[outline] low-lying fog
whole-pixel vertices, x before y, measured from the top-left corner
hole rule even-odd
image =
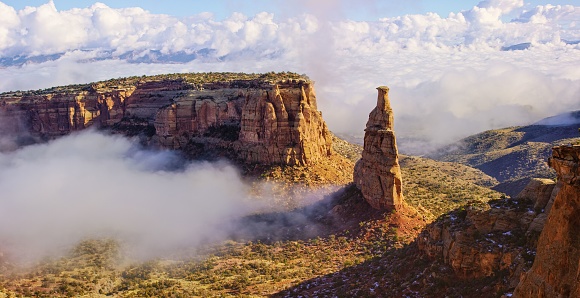
[[[48,143],[28,146],[11,152],[0,153],[0,251],[23,260],[34,260],[47,255],[61,254],[82,239],[94,237],[112,237],[121,241],[140,257],[149,257],[205,242],[222,240],[238,228],[232,222],[259,209],[263,210],[271,198],[266,196],[261,199],[250,198],[250,185],[242,181],[238,169],[226,162],[191,162],[183,160],[177,153],[170,151],[153,151],[144,149],[127,138],[88,130],[63,137]],[[311,201],[321,197],[310,197]]]

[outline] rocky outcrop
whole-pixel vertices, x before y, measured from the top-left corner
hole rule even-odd
[[[245,160],[262,163],[264,157],[271,158],[265,163],[300,164],[304,164],[308,161],[316,161],[322,157],[326,157],[331,154],[332,141],[330,133],[322,118],[321,114],[317,109],[316,97],[311,84],[304,84],[297,88],[288,84],[274,85],[271,90],[266,90],[257,95],[251,95],[246,98],[242,111],[240,138],[240,152]]]
[[[501,276],[506,279],[498,283],[505,289],[513,289],[518,283],[523,272],[531,267],[537,237],[539,232],[530,229],[535,219],[542,215],[531,210],[534,202],[527,199],[504,199],[485,204],[473,204],[468,206],[463,210],[454,211],[443,218],[429,225],[416,240],[420,250],[432,259],[439,259],[452,268],[456,277],[463,279],[476,279]]]
[[[508,198],[489,202],[489,204],[471,204],[462,209],[454,211],[428,226],[417,239],[418,248],[432,259],[439,259],[451,267],[458,278],[469,279],[487,278],[493,280],[500,292],[506,292],[515,289],[514,296],[521,297],[580,297],[578,278],[580,259],[580,219],[580,146],[554,147],[550,165],[558,174],[557,183],[550,179],[534,179],[513,199]]]
[[[580,297],[580,232],[580,145],[574,146],[562,146],[553,148],[553,155],[549,162],[551,167],[555,170],[558,176],[558,191],[538,242],[537,254],[531,270],[525,274],[514,293],[515,297]]]
[[[306,165],[328,157],[331,153],[331,136],[321,114],[317,109],[316,98],[312,82],[306,79],[283,79],[275,81],[264,79],[214,81],[206,83],[192,83],[182,78],[149,78],[126,80],[120,86],[111,86],[101,82],[79,88],[66,89],[62,87],[42,92],[13,93],[0,95],[0,108],[5,122],[13,124],[3,127],[7,134],[27,133],[38,138],[51,138],[93,126],[120,128],[131,134],[147,129],[148,143],[170,149],[184,149],[201,145],[202,150],[227,150],[235,158],[248,163],[298,165]]]
[[[67,134],[73,131],[82,130],[95,124],[102,125],[108,125],[120,121],[125,114],[126,104],[125,100],[131,95],[135,88],[128,88],[106,92],[96,92],[82,91],[71,93],[52,93],[41,95],[9,96],[0,97],[0,102],[2,111],[3,123],[10,124],[4,127],[4,133],[14,134],[23,133],[29,133],[36,136],[53,137]]]
[[[395,135],[393,129],[393,112],[390,106],[388,94],[389,88],[385,86],[377,87],[378,93],[377,106],[373,109],[369,115],[369,119],[366,125],[364,141],[364,149],[362,153],[362,158],[356,163],[354,174],[354,182],[361,191],[366,201],[375,209],[386,209],[388,210],[399,209],[403,206],[402,181],[401,172],[398,159],[398,152]]]
[[[473,203],[462,209],[454,211],[443,218],[429,225],[417,239],[418,246],[426,255],[433,259],[442,259],[444,263],[450,266],[457,277],[466,279],[471,278],[482,278],[502,276],[506,277],[506,281],[499,282],[505,290],[513,289],[517,286],[524,271],[531,268],[539,234],[542,230],[555,195],[559,190],[554,181],[549,179],[534,179],[513,199],[508,198],[487,203]]]
[[[516,198],[527,198],[533,200],[535,210],[541,210],[550,208],[556,193],[560,189],[555,187],[556,186],[556,182],[550,179],[536,178],[532,178],[526,187],[518,194]],[[548,210],[546,213],[550,212]],[[556,192],[553,191],[556,189]]]

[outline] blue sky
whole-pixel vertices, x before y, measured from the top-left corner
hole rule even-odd
[[[233,12],[241,12],[247,15],[252,15],[264,11],[271,12],[278,16],[293,15],[297,13],[308,12],[316,14],[321,11],[311,11],[317,9],[312,1],[304,0],[300,1],[278,0],[219,0],[205,1],[195,0],[173,1],[145,0],[124,0],[120,1],[102,0],[97,2],[103,3],[112,8],[135,7],[140,7],[153,13],[167,14],[177,16],[185,16],[197,14],[203,12],[212,12],[216,19],[222,19],[228,16]],[[391,17],[406,14],[423,14],[427,12],[434,12],[446,17],[450,12],[456,12],[469,9],[478,4],[480,1],[450,0],[427,1],[417,0],[407,1],[402,4],[398,1],[383,1],[379,0],[361,1],[335,0],[320,0],[315,3],[320,3],[319,7],[328,7],[334,4],[337,8],[332,16],[357,20],[374,20],[381,17]],[[73,8],[83,8],[88,7],[98,1],[91,0],[53,0],[58,10],[67,10]],[[567,4],[580,5],[580,0],[527,0],[524,9],[546,4],[561,5]],[[48,2],[48,0],[0,0],[0,1],[17,9],[21,9],[27,6],[38,6]]]

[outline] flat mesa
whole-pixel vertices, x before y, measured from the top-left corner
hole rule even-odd
[[[232,157],[246,163],[297,165],[311,164],[328,158],[331,154],[331,135],[318,109],[313,83],[305,76],[285,72],[260,74],[228,73],[194,73],[125,78],[87,84],[56,87],[44,90],[5,93],[0,95],[0,110],[10,120],[11,126],[3,128],[15,134],[21,132],[39,139],[58,137],[93,126],[116,129],[122,133],[147,136],[145,143],[158,147],[185,151],[193,157],[210,154]],[[191,146],[193,139],[198,146]]]

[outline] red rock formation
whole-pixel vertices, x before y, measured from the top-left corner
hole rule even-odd
[[[26,132],[36,135],[51,137],[67,134],[71,132],[84,129],[94,124],[107,126],[120,121],[125,113],[125,99],[130,96],[134,88],[99,93],[84,91],[80,91],[68,93],[63,92],[59,93],[39,95],[28,95],[20,97],[2,97],[3,116],[12,120],[5,122],[19,123],[21,124],[11,128],[13,133]]]
[[[553,156],[550,160],[550,166],[556,170],[560,189],[555,198],[543,230],[539,238],[536,257],[530,271],[525,274],[513,295],[517,297],[580,297],[580,145],[574,146],[563,146],[553,148]]]
[[[364,141],[364,149],[362,153],[362,158],[356,163],[354,174],[354,181],[368,203],[375,209],[398,209],[402,207],[404,202],[402,191],[402,180],[400,168],[398,160],[398,152],[395,135],[393,129],[393,112],[390,106],[388,95],[389,88],[385,86],[377,87],[378,93],[377,106],[373,109],[369,115],[369,119],[366,125]]]
[[[221,148],[233,151],[236,158],[249,163],[299,165],[310,164],[331,155],[331,136],[321,114],[317,109],[315,93],[311,82],[304,80],[288,80],[275,83],[265,80],[240,80],[208,83],[193,85],[182,79],[159,79],[151,81],[144,80],[118,86],[105,88],[99,82],[84,90],[61,90],[36,95],[14,96],[0,95],[0,109],[9,123],[19,123],[6,128],[16,133],[24,130],[36,136],[51,138],[95,125],[109,127],[135,119],[154,126],[156,132],[150,142],[167,148],[182,149],[191,141],[211,144],[210,149]]]
[[[532,264],[530,259],[534,254],[537,236],[543,229],[553,194],[558,191],[553,180],[545,179],[533,179],[515,199],[506,199],[490,202],[490,205],[482,204],[475,204],[466,206],[465,210],[456,210],[447,217],[430,224],[417,239],[419,249],[432,259],[440,259],[452,268],[456,276],[460,278],[479,278],[497,276],[499,272],[504,275],[507,289],[516,287],[524,270],[530,268]]]
[[[247,161],[259,163],[304,164],[318,160],[331,154],[331,141],[330,134],[320,112],[316,110],[316,97],[311,84],[301,84],[298,89],[291,85],[276,85],[270,90],[262,91],[262,94],[253,94],[247,97],[242,112],[240,139],[240,150],[243,157]],[[270,159],[264,161],[265,157]]]
[[[508,288],[515,287],[523,270],[531,265],[524,257],[533,248],[532,243],[520,243],[521,239],[526,239],[525,234],[536,217],[535,212],[529,212],[528,207],[534,206],[531,202],[524,206],[525,202],[507,199],[486,207],[476,206],[469,206],[463,211],[457,211],[450,214],[448,218],[430,224],[417,239],[417,243],[420,250],[432,259],[440,259],[452,268],[456,276],[463,279],[480,278],[493,276],[501,272],[507,277]]]

